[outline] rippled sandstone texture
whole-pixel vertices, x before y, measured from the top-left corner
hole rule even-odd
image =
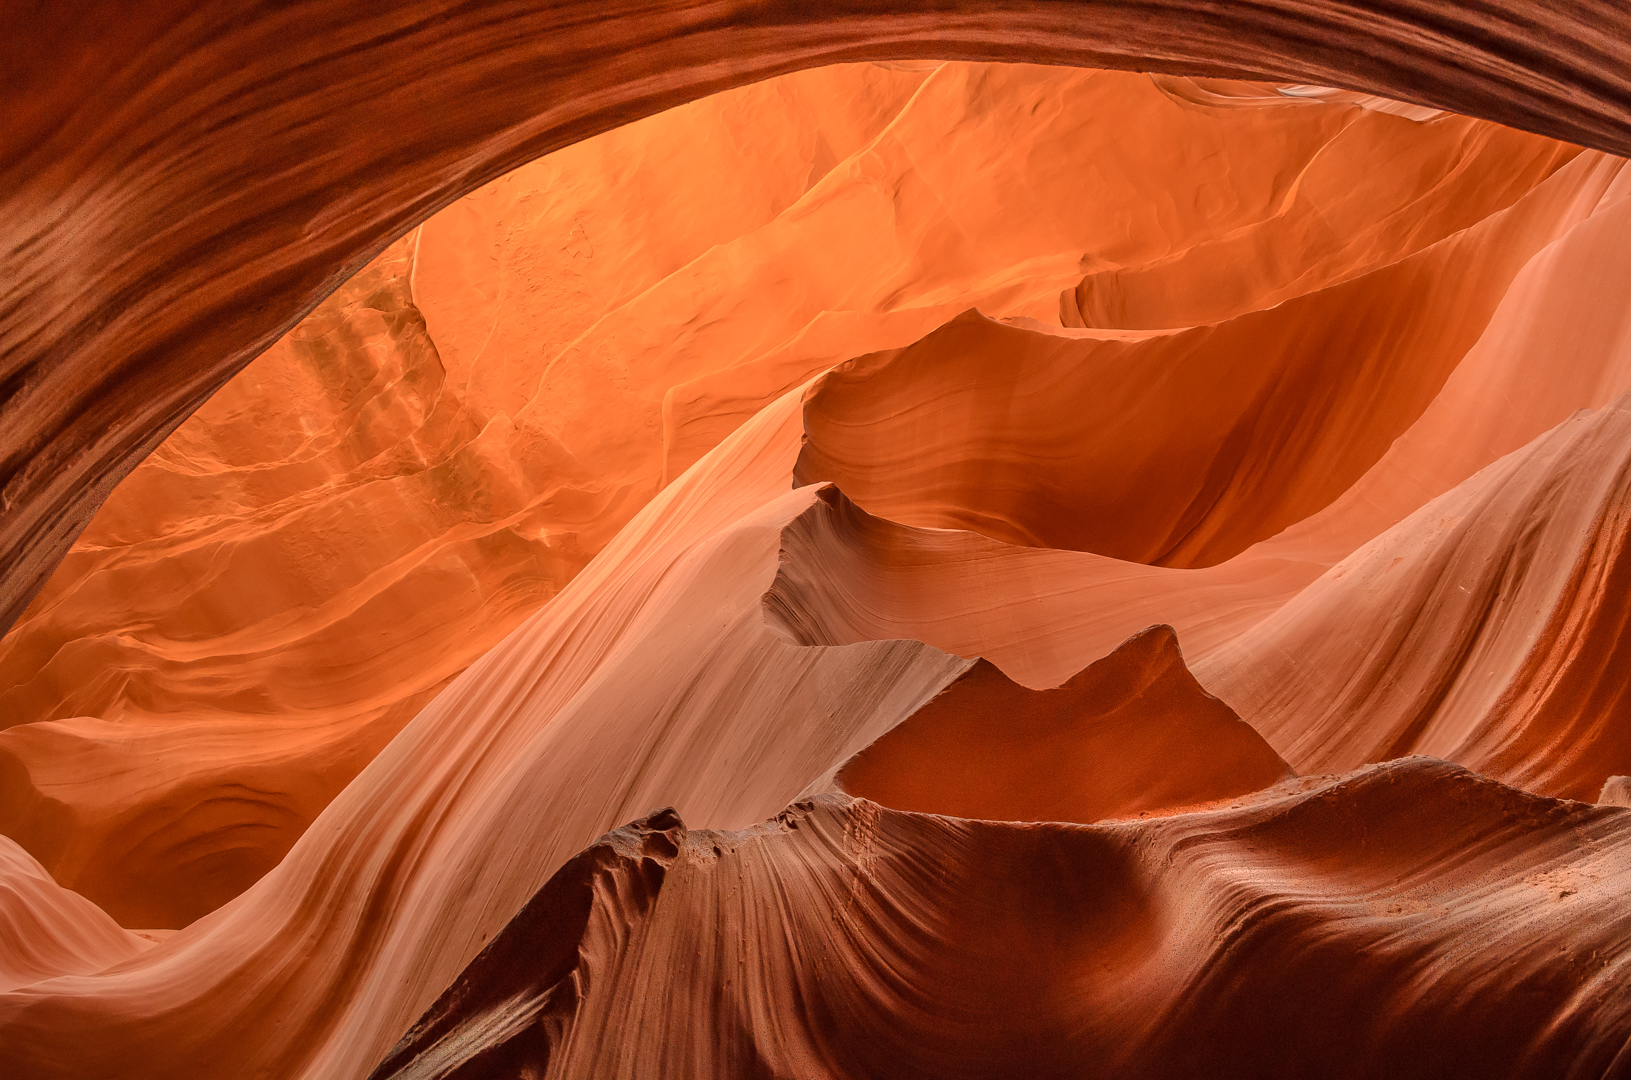
[[[680,241],[615,246],[653,282],[574,281],[573,262],[601,257],[597,226],[500,185],[425,226],[286,342],[287,413],[264,415],[253,383],[155,459],[142,499],[43,598],[26,699],[102,701],[113,717],[40,718],[6,732],[5,941],[0,1046],[17,1076],[992,1075],[1138,1070],[1150,1075],[1614,1075],[1628,1046],[1622,649],[1626,199],[1621,159],[1486,124],[1315,87],[955,65],[861,70],[860,112],[819,109],[820,91],[782,110],[852,155],[832,164],[800,133],[767,179],[764,221],[679,263]],[[125,903],[137,891],[181,932],[129,931],[51,875]],[[380,575],[370,507],[418,521],[419,542]],[[148,614],[98,610],[146,578],[172,558],[173,597]],[[139,660],[127,687],[93,686],[108,648]],[[263,570],[248,589],[208,561],[212,544]],[[156,615],[194,629],[187,649],[154,648]],[[346,656],[370,618],[399,641]],[[269,670],[308,670],[312,708]],[[607,494],[602,502],[553,498],[548,484]],[[217,643],[258,639],[266,667]],[[211,816],[242,803],[286,816]],[[287,840],[238,845],[268,824]],[[539,326],[555,310],[583,327]]]
[[[831,794],[794,805],[772,822],[739,833],[690,830],[670,811],[613,832],[564,867],[421,1020],[373,1077],[621,1076],[666,1075],[934,1077],[1081,1076],[1602,1076],[1631,1023],[1618,966],[1599,957],[1625,950],[1628,814],[1536,799],[1431,759],[1412,758],[1341,777],[1307,777],[1214,812],[1079,828],[908,814]],[[1506,864],[1505,885],[1493,885],[1459,856],[1467,845]],[[657,992],[677,970],[716,992],[683,999]],[[776,913],[768,899],[794,897]]]
[[[624,356],[627,405],[608,400],[604,355],[550,362],[601,323],[644,319],[643,294],[695,292],[696,259],[776,219],[842,158],[849,158],[896,118],[927,73],[867,65],[805,73],[742,89],[607,134],[534,164],[470,196],[390,248],[183,426],[115,494],[0,651],[0,758],[39,798],[13,793],[0,818],[57,876],[133,926],[179,926],[217,907],[273,866],[315,815],[434,693],[563,585],[658,488],[662,474],[658,411],[676,363],[666,357]]]
[[[1370,108],[1313,103],[1264,86],[1046,68],[864,64],[803,73],[727,93],[601,136],[523,169],[455,204],[391,248],[201,410],[122,486],[0,649],[1,829],[128,927],[179,927],[225,903],[275,865],[318,812],[436,691],[558,590],[654,494],[765,403],[839,360],[898,345],[828,381],[799,470],[816,470],[891,517],[1148,561],[1216,560],[1317,506],[1371,460],[1458,358],[1502,284],[1549,232],[1572,184],[1536,190],[1579,150],[1491,124],[1445,115],[1426,125]],[[1215,327],[1111,340],[1049,336],[958,312],[1078,323],[1113,283],[1123,314],[1157,305],[1156,325],[1220,318]],[[1012,378],[1046,379],[1064,364],[1080,381],[1049,388],[1054,418],[993,415],[983,440],[945,422],[948,394],[966,411],[1013,399]],[[1392,421],[1355,440],[1340,418],[1370,407],[1371,385],[1348,377],[1345,399],[1315,386],[1334,346],[1352,358],[1338,370],[1392,364]],[[903,433],[873,426],[867,443],[834,441],[857,402],[962,440],[947,456],[916,428],[893,458],[880,442]],[[1307,482],[1309,455],[1238,430],[1273,418],[1339,449],[1338,475]],[[1073,467],[1034,468],[1034,456],[950,464],[1000,438],[1045,436],[1049,423]],[[1215,491],[1229,454],[1271,463],[1243,496]],[[1119,365],[1166,366],[1168,393],[1103,381]],[[949,483],[950,514],[899,506],[879,480],[923,500]],[[1188,472],[1194,491],[1173,497],[1139,478]],[[1427,283],[1456,282],[1437,303],[1390,303]],[[1205,393],[1234,404],[1201,417],[1172,398]],[[1273,340],[1279,355],[1251,384],[1240,373]],[[995,492],[1032,510],[981,506]],[[1146,136],[1130,145],[1109,114]],[[1152,447],[1167,457],[1129,470]]]
[[[8,302],[0,310],[0,493],[0,626],[15,620],[114,485],[233,374],[385,246],[441,206],[541,154],[707,93],[827,62],[928,58],[1037,62],[1226,77],[1259,76],[1362,91],[1492,119],[1619,154],[1631,151],[1631,81],[1621,60],[1631,15],[1617,0],[1539,7],[1525,0],[1399,0],[1380,13],[1366,0],[1268,0],[1245,7],[1202,0],[961,0],[924,10],[881,0],[739,0],[726,8],[693,0],[583,0],[534,6],[479,0],[453,8],[426,0],[382,10],[307,0],[270,9],[234,0],[200,11],[162,0],[112,20],[87,0],[66,0],[20,14],[0,53],[12,119],[0,138],[0,235]]]

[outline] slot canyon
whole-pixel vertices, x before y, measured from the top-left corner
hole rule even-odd
[[[0,607],[0,1076],[8,1080],[889,1080],[1142,1077],[1631,1080],[1631,10],[1618,0],[1132,0],[724,0],[476,0],[19,3],[0,51]]]

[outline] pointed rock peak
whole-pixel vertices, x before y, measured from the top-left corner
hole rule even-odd
[[[548,1061],[551,1041],[578,1006],[583,987],[580,966],[604,961],[618,949],[616,932],[606,941],[607,927],[627,927],[646,918],[689,832],[674,807],[665,807],[609,832],[563,865],[482,950],[374,1070],[369,1080],[430,1076],[531,1075],[527,1062]]]
[[[1090,822],[1197,805],[1251,793],[1296,775],[1268,744],[1227,706],[1206,692],[1185,666],[1173,628],[1162,624],[1140,632],[1057,688],[1034,691],[1016,683],[983,659],[914,714],[847,763],[837,779],[845,791],[897,809],[994,820]]]

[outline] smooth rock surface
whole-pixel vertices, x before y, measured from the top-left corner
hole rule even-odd
[[[0,174],[14,274],[0,313],[5,601],[14,612],[117,476],[175,430],[91,527],[0,651],[0,1070],[23,1080],[507,1076],[1618,1076],[1631,1066],[1627,829],[1631,408],[1626,286],[1624,13],[1587,4],[1544,13],[1503,3],[1369,6],[1279,0],[1197,19],[1193,4],[1017,4],[905,14],[866,5],[608,8],[418,10],[132,13],[116,64],[65,21],[5,77],[30,88]],[[959,63],[856,66],[754,81],[823,60],[918,57],[940,53],[1155,67],[1156,75]],[[481,189],[502,168],[712,88],[735,91],[617,131]],[[188,422],[208,393],[372,252],[380,257]],[[1581,139],[1591,150],[1440,110],[1461,107]],[[100,72],[88,97],[46,90]]]
[[[1361,0],[1268,0],[1245,7],[1202,0],[1016,0],[943,3],[930,11],[880,0],[741,1],[724,8],[695,0],[585,0],[536,6],[484,0],[452,8],[427,0],[382,9],[309,0],[269,7],[233,0],[203,10],[165,0],[111,18],[86,0],[68,0],[18,13],[0,54],[11,118],[0,140],[0,278],[8,289],[0,313],[0,628],[15,620],[117,483],[226,381],[390,243],[446,204],[538,156],[685,101],[794,70],[847,61],[940,58],[1058,64],[1332,86],[1487,118],[1614,153],[1631,153],[1631,81],[1622,62],[1631,13],[1616,0],[1538,7],[1527,0],[1396,0],[1384,12]]]
[[[1000,539],[1179,565],[1214,563],[1316,507],[1381,454],[1471,342],[1526,253],[1578,218],[1613,171],[1605,156],[1461,116],[1420,122],[1371,108],[1303,99],[1261,84],[1055,68],[956,64],[820,68],[740,88],[603,134],[524,167],[450,206],[377,258],[186,423],[119,487],[0,651],[0,752],[19,788],[0,802],[0,829],[127,926],[178,928],[220,906],[274,867],[325,804],[448,682],[558,591],[644,503],[770,400],[841,361],[806,412],[813,437],[799,466],[903,522],[975,528]],[[1277,597],[1242,587],[1242,575],[1301,585],[1313,573],[1253,560],[1160,614],[1190,647],[1207,644],[1199,612],[1220,627]],[[1107,624],[1054,685],[1150,622]],[[856,394],[890,420],[857,427]],[[1301,442],[1295,454],[1264,430],[1272,422]],[[1010,399],[1042,411],[1007,415]]]

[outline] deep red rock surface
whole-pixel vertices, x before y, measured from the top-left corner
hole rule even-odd
[[[951,1077],[1209,1076],[1594,1077],[1616,1074],[1631,1014],[1620,980],[1631,919],[1621,901],[1631,870],[1631,814],[1529,796],[1432,759],[1410,758],[1340,777],[1304,777],[1215,811],[1083,827],[980,821],[910,814],[827,794],[742,833],[689,830],[669,811],[612,833],[563,868],[394,1049],[373,1077],[622,1076],[658,1075]],[[661,992],[679,973],[714,992],[693,997]],[[1504,860],[1509,885],[1492,884],[1484,860]]]
[[[983,659],[906,720],[847,762],[835,779],[844,791],[893,808],[968,818],[1016,821],[1092,822],[1198,805],[1256,792],[1295,775],[1253,729],[1199,685],[1185,667],[1172,627],[1160,626],[1141,632],[1055,689],[1033,690],[1018,685]]]

